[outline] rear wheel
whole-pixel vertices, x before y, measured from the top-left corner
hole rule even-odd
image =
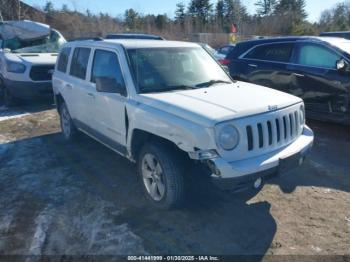
[[[9,107],[10,106],[14,106],[16,104],[16,100],[7,88],[3,86],[2,91],[3,95],[4,105]]]
[[[59,112],[60,114],[60,121],[62,133],[64,138],[68,141],[73,140],[77,135],[78,131],[73,122],[70,115],[67,107],[65,103],[63,102],[60,106]]]
[[[177,207],[182,203],[184,196],[184,184],[183,171],[182,169],[183,165],[179,156],[168,147],[159,143],[153,143],[151,144],[146,144],[141,151],[138,160],[138,169],[141,181],[144,187],[144,190],[147,197],[157,208],[166,209]]]

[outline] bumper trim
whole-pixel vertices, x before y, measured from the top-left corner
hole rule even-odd
[[[3,78],[4,85],[15,98],[26,99],[42,98],[53,97],[53,95],[52,82],[50,81],[41,82],[23,81],[15,81]]]

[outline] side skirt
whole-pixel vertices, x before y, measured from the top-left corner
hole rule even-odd
[[[73,121],[77,128],[84,133],[99,142],[112,150],[122,156],[128,158],[127,155],[127,148],[124,146],[116,142],[102,134],[96,130],[92,128],[78,120],[74,119]]]

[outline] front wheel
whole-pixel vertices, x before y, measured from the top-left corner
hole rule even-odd
[[[152,143],[144,146],[140,153],[138,161],[138,169],[141,180],[144,187],[146,196],[157,208],[166,209],[177,207],[182,203],[184,196],[184,182],[182,164],[179,156],[168,147],[159,143]]]
[[[59,112],[60,114],[60,121],[62,133],[64,138],[68,141],[73,140],[76,136],[78,132],[72,120],[67,107],[65,103],[63,102],[60,106]]]

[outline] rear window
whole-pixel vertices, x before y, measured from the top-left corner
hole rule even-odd
[[[71,64],[70,73],[70,75],[74,76],[81,79],[85,79],[87,70],[88,62],[90,54],[90,48],[75,48]]]
[[[256,47],[247,54],[244,58],[262,60],[268,61],[283,62],[289,62],[293,49],[293,44],[285,43],[287,44],[273,44],[258,46]]]
[[[66,72],[68,63],[69,56],[70,54],[71,48],[63,48],[60,54],[58,61],[57,70],[62,72]]]

